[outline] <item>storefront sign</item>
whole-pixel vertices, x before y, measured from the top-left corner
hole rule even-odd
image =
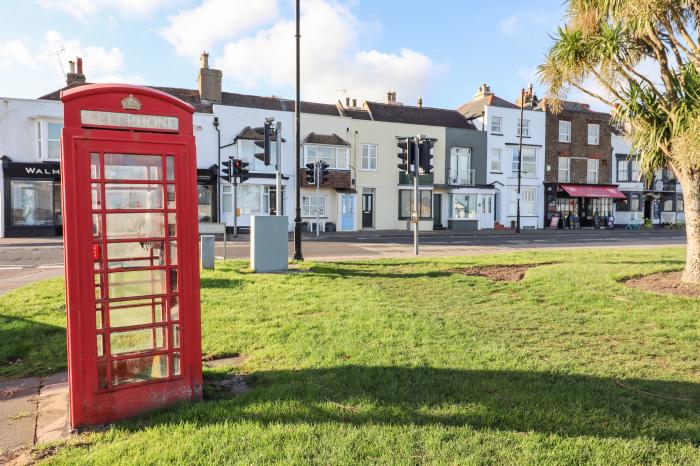
[[[60,168],[59,164],[55,162],[39,163],[30,163],[12,162],[3,167],[3,176],[6,178],[32,178],[55,179],[60,179]]]
[[[80,114],[81,120],[81,124],[88,126],[122,127],[154,130],[173,131],[178,131],[178,120],[176,117],[140,114],[111,112],[88,110],[81,110]]]

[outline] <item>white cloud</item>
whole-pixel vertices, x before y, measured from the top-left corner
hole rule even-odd
[[[537,70],[536,66],[531,68],[526,66],[522,66],[517,69],[516,74],[523,82],[523,86],[531,83],[535,85],[538,81]]]
[[[308,0],[302,3],[301,33],[302,91],[305,99],[333,102],[339,97],[338,89],[347,89],[349,96],[369,100],[382,100],[387,90],[397,90],[399,100],[413,101],[419,96],[435,73],[436,67],[425,54],[406,48],[393,52],[374,50],[360,50],[359,45],[359,33],[365,26],[344,6],[329,0]],[[212,65],[223,70],[225,82],[253,89],[259,86],[288,88],[293,86],[295,78],[295,26],[293,20],[279,19],[268,27],[225,44],[221,56],[214,58]]]
[[[123,75],[125,66],[123,54],[118,47],[107,48],[102,46],[84,45],[78,40],[65,38],[59,32],[51,30],[46,32],[43,41],[34,51],[21,41],[0,42],[0,68],[3,72],[0,76],[0,88],[14,96],[34,97],[43,92],[47,92],[66,85],[58,61],[60,59],[64,70],[68,72],[67,62],[79,56],[83,58],[83,70],[89,82],[116,82],[143,83],[143,78],[138,75]]]
[[[39,0],[40,5],[47,9],[53,9],[63,11],[73,16],[82,21],[86,21],[94,17],[98,13],[105,10],[112,10],[124,16],[130,16],[145,17],[160,7],[172,3],[167,0]]]
[[[506,36],[513,36],[519,33],[521,26],[519,17],[516,15],[512,15],[506,18],[505,18],[499,22],[498,26],[501,33]]]
[[[278,19],[278,5],[276,0],[204,0],[200,5],[194,8],[180,11],[176,14],[168,17],[169,26],[160,30],[161,35],[173,45],[177,53],[184,56],[197,57],[202,51],[210,49],[213,45],[220,41],[235,38],[256,28],[273,22]]]

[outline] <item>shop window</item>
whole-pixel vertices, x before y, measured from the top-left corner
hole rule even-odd
[[[302,195],[302,217],[316,217],[317,215],[325,218],[327,215],[326,204],[327,206],[327,196],[323,195]]]
[[[54,226],[54,190],[53,181],[49,180],[16,180],[14,179],[10,181],[10,189],[11,221],[13,226]]]
[[[414,190],[404,189],[399,190],[399,220],[406,220],[411,218],[411,214],[414,210]],[[432,190],[420,190],[419,195],[420,219],[432,219]]]
[[[451,208],[451,218],[456,219],[477,219],[477,202],[478,194],[453,194],[451,197],[452,210]]]
[[[206,223],[213,221],[213,211],[212,198],[213,187],[210,185],[197,185],[198,199],[198,221]]]

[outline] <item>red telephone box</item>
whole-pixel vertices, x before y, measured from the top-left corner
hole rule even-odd
[[[178,99],[154,89],[127,85],[88,85],[61,92],[64,109],[61,160],[67,315],[70,415],[72,427],[111,422],[177,401],[202,398],[197,206],[196,161],[192,122],[193,107]]]

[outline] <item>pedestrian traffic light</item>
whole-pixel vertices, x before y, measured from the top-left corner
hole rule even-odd
[[[397,155],[402,162],[397,165],[400,170],[405,172],[407,174],[411,172],[411,166],[415,164],[415,146],[413,138],[406,138],[404,139],[399,139],[397,145],[401,150]]]
[[[305,173],[305,179],[307,184],[315,184],[315,175],[316,167],[315,163],[308,163],[306,164]]]
[[[321,161],[320,164],[320,170],[319,168],[320,176],[320,182],[319,184],[321,185],[328,182],[329,180],[329,169],[328,171],[329,166],[327,162]]]
[[[419,145],[419,166],[422,171],[422,174],[430,174],[433,168],[432,164],[433,153],[432,155],[432,150],[434,143],[434,141],[430,139],[423,139]]]
[[[222,174],[223,172],[222,178],[228,182],[229,183],[233,182],[232,181],[233,176],[232,163],[232,157],[227,160],[222,162]]]
[[[250,164],[248,162],[244,162],[240,159],[233,159],[233,176],[237,178],[240,183],[246,181],[249,177],[249,171],[246,167]]]
[[[262,141],[256,141],[255,145],[262,148],[264,152],[256,153],[254,157],[259,160],[263,161],[266,166],[270,165],[270,156],[271,148],[270,148],[272,128],[271,127],[271,123],[266,122],[263,129],[264,135]]]

